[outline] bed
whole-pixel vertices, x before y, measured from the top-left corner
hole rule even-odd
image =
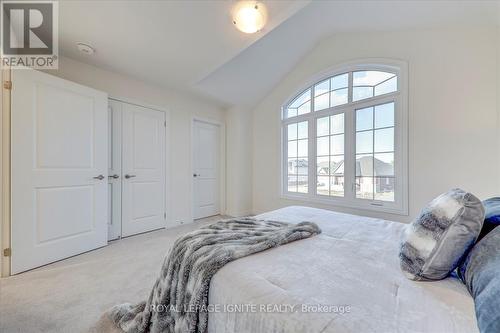
[[[225,311],[214,311],[209,314],[209,333],[258,332],[268,333],[287,332],[385,332],[458,332],[471,333],[478,332],[474,309],[474,303],[464,284],[454,277],[434,282],[416,282],[406,279],[399,267],[398,253],[399,240],[405,224],[311,208],[292,206],[256,216],[257,218],[295,223],[305,221],[316,222],[322,230],[322,234],[237,260],[228,264],[215,274],[210,284],[209,304],[226,305]]]

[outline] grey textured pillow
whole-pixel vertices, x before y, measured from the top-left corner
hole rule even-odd
[[[466,259],[459,267],[458,274],[466,284],[474,300],[478,325],[481,333],[496,333],[500,332],[500,293],[500,227],[497,227],[489,233],[475,245],[469,253]]]
[[[408,278],[414,280],[438,280],[447,277],[457,266],[459,262],[473,245],[481,230],[484,219],[484,208],[480,200],[472,194],[459,189],[454,189],[434,199],[423,211],[418,218],[406,229],[401,246],[400,255],[401,268]]]

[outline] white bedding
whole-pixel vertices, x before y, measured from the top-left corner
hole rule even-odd
[[[240,259],[225,266],[213,277],[210,288],[209,303],[220,307],[209,315],[209,333],[219,333],[330,332],[346,333],[371,332],[427,332],[445,333],[449,332],[468,333],[478,332],[474,311],[473,300],[464,285],[455,277],[435,282],[416,282],[405,279],[399,267],[398,251],[400,235],[405,224],[310,208],[293,206],[262,214],[258,218],[296,223],[303,221],[317,222],[323,233],[312,238],[298,241],[270,250]],[[331,306],[322,312],[302,313],[302,304]],[[223,308],[223,304],[237,304],[237,306]],[[263,313],[261,306],[267,307]],[[274,305],[282,305],[279,309]]]

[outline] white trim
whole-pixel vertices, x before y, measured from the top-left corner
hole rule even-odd
[[[7,257],[3,255],[3,250],[7,248],[11,248],[11,175],[11,106],[11,90],[8,90],[3,87],[3,82],[11,80],[12,73],[10,67],[0,70],[0,77],[2,84],[0,88],[0,111],[0,157],[1,161],[0,166],[0,180],[1,184],[0,193],[0,217],[1,221],[0,226],[0,277],[6,277],[11,275],[11,257]]]
[[[220,155],[219,186],[220,195],[219,200],[220,204],[219,209],[219,214],[223,215],[226,214],[226,130],[224,122],[212,119],[196,116],[192,116],[190,122],[190,141],[191,139],[190,148],[191,149],[189,162],[190,168],[190,196],[191,214],[190,221],[194,222],[194,180],[193,176],[194,172],[194,122],[197,121],[219,126],[220,134]]]
[[[337,206],[384,212],[402,215],[408,215],[409,210],[408,203],[408,75],[408,65],[405,61],[376,58],[368,58],[344,63],[330,68],[315,75],[299,87],[294,94],[290,96],[282,106],[280,114],[280,138],[281,166],[280,197],[286,199],[327,204]],[[350,170],[354,168],[352,161],[354,155],[353,148],[355,143],[354,116],[354,110],[369,106],[387,103],[393,101],[395,105],[395,144],[394,151],[396,156],[394,169],[396,178],[395,201],[390,202],[360,199],[356,199],[351,186],[354,182],[352,175],[344,174],[345,187],[344,191],[345,197],[329,197],[316,194],[316,174],[315,170],[316,162],[316,119],[325,116],[342,113],[346,115],[344,119],[346,130],[344,134],[345,145],[344,158],[345,168]],[[311,112],[299,116],[283,119],[288,104],[305,91],[310,88],[313,96],[312,88],[315,84],[336,75],[353,72],[359,70],[379,70],[396,74],[398,78],[398,91],[353,102],[350,90],[347,104],[313,112],[313,103],[311,98]],[[308,176],[309,184],[309,193],[287,192],[288,179],[286,170],[288,161],[286,128],[288,124],[309,120],[308,152],[309,164]],[[349,87],[352,87],[352,75],[349,74]]]
[[[110,95],[107,99],[138,106],[165,113],[165,203],[165,215],[166,213],[165,224],[166,222],[165,228],[168,228],[169,226],[174,224],[174,221],[170,221],[171,215],[171,199],[172,193],[170,193],[169,188],[171,183],[170,174],[171,167],[170,162],[170,150],[171,150],[169,137],[171,124],[170,119],[170,110],[167,108],[160,107],[129,98],[112,96]]]
[[[364,70],[378,70],[376,69],[401,75],[408,71],[408,63],[402,60],[382,58],[364,58],[335,65],[314,75],[295,89],[295,93],[291,94],[285,101],[282,106],[288,105],[296,97],[315,84],[336,75],[342,74],[353,71]]]

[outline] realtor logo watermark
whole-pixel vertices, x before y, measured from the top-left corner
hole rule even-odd
[[[2,1],[0,10],[1,24],[1,67],[21,68],[54,69],[58,68],[58,1]]]

